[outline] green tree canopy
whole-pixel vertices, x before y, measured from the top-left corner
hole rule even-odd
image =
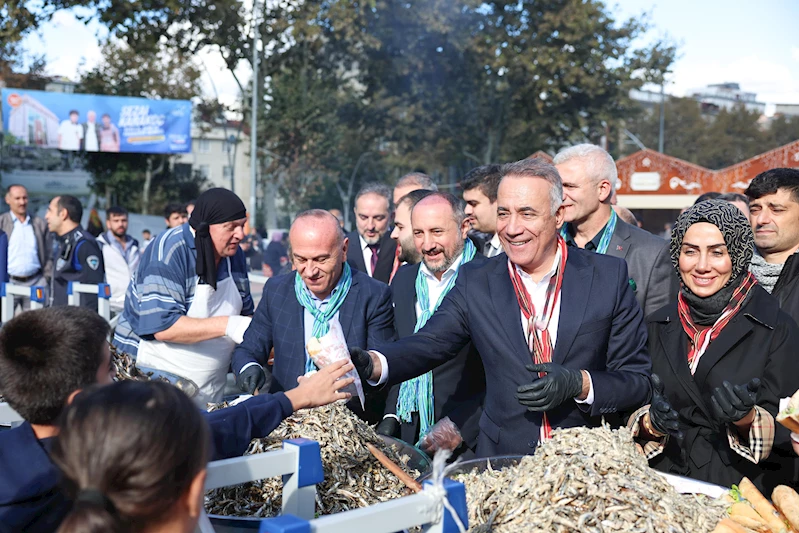
[[[665,105],[664,130],[664,153],[712,169],[721,169],[799,139],[799,118],[775,117],[770,124],[761,122],[761,113],[746,110],[743,106],[703,113],[700,103],[690,98],[668,98]],[[653,112],[644,112],[627,123],[627,128],[650,148],[658,146],[659,116],[656,108]],[[637,150],[631,147],[627,153]]]

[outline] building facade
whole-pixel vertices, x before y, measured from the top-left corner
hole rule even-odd
[[[703,110],[709,111],[723,109],[731,109],[738,106],[743,106],[751,112],[764,113],[766,108],[766,104],[756,100],[756,93],[746,92],[741,89],[739,83],[723,83],[719,84],[712,84],[700,89],[689,91],[688,96],[697,100],[703,106]]]
[[[192,127],[192,151],[188,154],[181,154],[176,157],[175,164],[176,171],[200,172],[208,181],[210,186],[229,188],[246,202],[250,194],[251,171],[250,160],[250,139],[246,125],[240,129],[239,122],[230,121],[226,124],[195,123]]]

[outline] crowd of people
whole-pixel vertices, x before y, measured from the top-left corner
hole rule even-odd
[[[798,342],[799,169],[774,168],[753,178],[745,194],[703,196],[678,216],[665,240],[638,227],[632,214],[615,205],[616,164],[599,146],[579,145],[561,150],[551,164],[537,158],[476,168],[461,179],[462,198],[437,190],[433,181],[421,172],[404,175],[394,186],[367,183],[354,198],[355,231],[343,231],[341,214],[314,208],[296,215],[287,234],[276,234],[260,256],[272,275],[255,307],[248,280],[255,244],[245,232],[247,216],[243,201],[226,189],[209,189],[196,200],[190,217],[179,208],[164,217],[174,225],[142,246],[126,234],[127,212],[109,208],[106,232],[95,241],[79,227],[81,206],[65,195],[51,201],[46,227],[26,214],[24,187],[10,187],[6,199],[13,211],[0,217],[0,229],[8,228],[8,271],[12,283],[33,285],[50,276],[54,292],[103,270],[115,296],[124,285],[113,344],[143,366],[191,379],[199,388],[194,405],[222,401],[229,369],[240,391],[256,396],[235,407],[200,416],[178,392],[160,384],[120,383],[109,385],[108,325],[87,309],[59,306],[65,296],[53,297],[54,307],[20,314],[0,329],[0,393],[27,421],[0,436],[0,532],[8,523],[34,531],[84,531],[87,523],[134,524],[133,531],[173,521],[177,530],[192,530],[200,512],[205,461],[240,454],[252,437],[266,435],[294,410],[341,400],[382,434],[397,437],[432,454],[445,442],[430,438],[444,422],[461,432],[452,452],[463,458],[529,454],[557,428],[625,424],[654,469],[728,486],[747,476],[763,491],[799,482],[799,437],[775,422],[781,400],[799,390],[799,379],[790,362]],[[350,350],[351,361],[318,369],[308,350],[309,340],[338,329]],[[367,393],[364,404],[338,391],[351,380],[337,380],[354,367]],[[58,236],[59,250],[52,265],[45,251],[48,230]]]

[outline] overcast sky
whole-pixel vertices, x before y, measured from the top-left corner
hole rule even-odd
[[[645,39],[653,39],[667,36],[678,44],[680,57],[674,66],[667,92],[679,95],[711,83],[738,82],[743,90],[757,93],[759,102],[799,104],[799,32],[794,28],[799,20],[799,1],[794,0],[646,0],[620,0],[606,2],[618,20],[649,12],[652,28]],[[23,43],[30,52],[47,54],[49,74],[65,76],[76,81],[81,69],[95,65],[100,58],[98,40],[108,33],[98,24],[83,25],[68,11],[61,11],[38,34],[30,37]],[[202,57],[205,70],[203,77],[204,89],[210,97],[216,93],[226,103],[233,104],[237,97],[236,85],[216,53],[205,53]],[[249,76],[249,69],[243,66],[239,69],[244,80]]]

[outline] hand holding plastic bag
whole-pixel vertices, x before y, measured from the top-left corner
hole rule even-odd
[[[340,325],[337,321],[332,320],[327,334],[319,338],[311,338],[306,346],[308,353],[315,364],[320,369],[324,368],[333,363],[345,359],[351,362],[350,354],[342,331]],[[364,396],[362,384],[358,372],[354,369],[345,374],[344,378],[354,378],[354,382],[346,387],[339,390],[342,392],[348,392],[360,399],[362,408],[364,408]]]
[[[448,417],[444,417],[433,426],[425,437],[421,439],[419,445],[422,450],[430,456],[439,450],[445,449],[453,452],[463,441],[461,434],[457,426]]]

